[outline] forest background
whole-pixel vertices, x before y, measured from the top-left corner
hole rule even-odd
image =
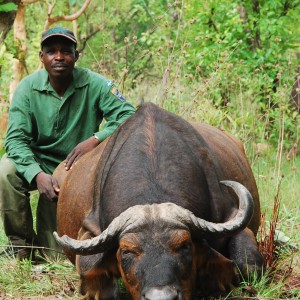
[[[77,65],[89,68],[115,81],[124,95],[136,106],[144,101],[150,101],[191,121],[204,122],[228,131],[240,138],[243,142],[258,185],[262,207],[262,227],[259,237],[262,251],[267,257],[270,271],[274,271],[271,282],[264,279],[250,285],[255,287],[255,294],[259,299],[300,298],[299,244],[300,232],[300,167],[299,148],[300,76],[299,72],[300,48],[300,0],[232,0],[207,1],[191,0],[186,1],[124,0],[107,1],[101,0],[29,0],[17,1],[0,0],[0,156],[4,154],[3,143],[6,128],[8,108],[16,85],[25,76],[42,67],[38,57],[42,31],[53,26],[61,26],[71,28],[77,36],[80,55]],[[26,289],[16,288],[16,278],[6,279],[12,267],[11,263],[0,262],[6,278],[0,277],[1,293],[15,297],[14,293],[33,295],[38,292],[27,287],[37,277],[29,270],[29,281]],[[51,283],[49,288],[38,293],[47,295],[58,291]],[[288,245],[277,259],[279,244]],[[3,233],[0,244],[5,245],[7,241]],[[13,267],[25,268],[19,264]],[[60,294],[65,289],[58,288]]]

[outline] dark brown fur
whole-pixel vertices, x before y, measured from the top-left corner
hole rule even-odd
[[[235,236],[228,238],[198,240],[183,230],[181,237],[174,237],[174,232],[182,229],[172,228],[167,224],[159,226],[164,220],[145,221],[145,227],[130,236],[123,235],[115,247],[104,253],[83,257],[77,257],[77,269],[81,276],[81,289],[83,293],[96,296],[114,289],[114,279],[104,279],[121,275],[127,289],[134,300],[139,300],[144,285],[154,286],[155,276],[141,279],[139,262],[143,261],[145,269],[151,268],[151,262],[160,264],[159,257],[153,256],[154,252],[168,253],[169,257],[177,261],[179,270],[191,275],[176,274],[184,300],[192,299],[196,287],[209,293],[228,291],[237,283],[237,270],[233,259],[242,270],[246,264],[245,251],[253,265],[257,264],[259,271],[262,266],[262,260],[257,248],[255,237],[259,226],[260,210],[258,193],[255,181],[241,142],[233,136],[210,126],[196,123],[190,124],[177,116],[160,109],[152,104],[145,104],[104,143],[81,159],[75,167],[67,175],[62,185],[58,203],[58,235],[65,234],[73,238],[84,239],[96,236],[108,226],[115,217],[133,205],[172,202],[191,211],[198,217],[212,222],[223,223],[235,215],[238,205],[238,200],[235,194],[219,184],[221,180],[233,180],[241,183],[251,192],[254,202],[254,214],[247,228]],[[192,261],[189,266],[181,266],[186,249],[191,249]],[[122,260],[128,254],[131,262],[127,274],[123,269]],[[56,174],[64,174],[63,166],[59,166]],[[74,264],[74,255],[67,252],[68,257]],[[102,287],[101,280],[105,280],[106,290]],[[144,253],[149,253],[149,258],[146,262]],[[129,252],[123,251],[126,247]]]

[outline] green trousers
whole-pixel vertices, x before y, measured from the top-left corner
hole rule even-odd
[[[48,256],[52,258],[59,257],[62,252],[62,250],[53,237],[53,231],[56,231],[56,203],[51,202],[42,198],[39,198],[36,214],[36,233],[33,224],[34,220],[30,203],[30,192],[37,189],[35,185],[30,185],[19,175],[13,162],[4,155],[0,161],[0,211],[5,233],[12,245],[23,246],[34,246],[43,247],[42,251]]]

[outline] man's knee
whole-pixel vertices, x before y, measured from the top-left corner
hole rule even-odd
[[[32,190],[34,190],[34,187],[32,187],[27,183],[25,179],[23,179],[17,171],[17,170],[13,161],[8,158],[7,158],[5,154],[1,159],[0,162],[0,198],[4,198],[2,193],[7,194],[8,190],[11,193],[19,193],[26,194],[26,198],[28,196],[27,193]]]
[[[9,160],[5,154],[1,159],[0,162],[0,187],[7,182],[13,177],[16,176],[17,171],[15,166],[13,162],[10,159]]]

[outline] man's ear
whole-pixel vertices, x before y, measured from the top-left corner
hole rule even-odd
[[[43,51],[40,51],[39,54],[40,61],[43,63]]]
[[[77,61],[79,57],[79,51],[77,50],[75,50],[75,61]]]

